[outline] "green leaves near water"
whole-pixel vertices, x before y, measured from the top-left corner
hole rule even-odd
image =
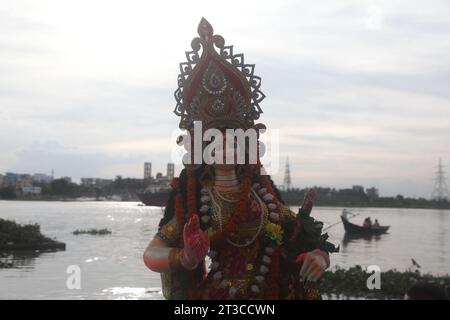
[[[39,243],[49,241],[53,241],[45,236],[40,232],[40,226],[37,224],[32,224],[22,225],[15,222],[15,221],[0,219],[0,247],[9,244],[24,244]]]
[[[428,274],[421,274],[418,270],[414,271],[409,270],[402,272],[394,269],[380,273],[381,281],[381,285],[380,289],[369,290],[367,287],[367,280],[370,275],[361,266],[357,265],[348,269],[343,269],[338,267],[331,271],[326,271],[320,283],[321,292],[330,297],[334,295],[339,296],[372,299],[403,299],[406,292],[411,286],[417,283],[431,283],[436,284],[444,288],[448,291],[450,287],[450,275],[442,276],[435,276]]]

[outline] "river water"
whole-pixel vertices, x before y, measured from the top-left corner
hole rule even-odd
[[[156,231],[162,212],[160,208],[139,206],[137,202],[58,202],[24,201],[0,201],[0,218],[12,219],[19,223],[37,223],[41,225],[41,230],[44,234],[67,244],[66,251],[50,252],[18,253],[8,257],[17,267],[9,269],[0,269],[0,299],[162,299],[159,275],[147,269],[142,262],[142,254],[145,247]],[[389,233],[376,238],[364,239],[345,239],[342,224],[337,224],[329,229],[330,241],[341,246],[340,252],[332,255],[332,267],[340,266],[345,268],[358,264],[363,266],[378,265],[382,271],[394,268],[403,271],[412,267],[412,258],[421,266],[420,271],[437,275],[450,274],[450,210],[401,209],[383,208],[352,208],[351,211],[361,213],[351,221],[360,224],[366,215],[379,220],[380,224],[391,226]],[[326,227],[338,221],[342,208],[315,207],[312,214],[316,219],[323,221]],[[113,234],[104,236],[72,235],[74,229],[109,228]],[[68,289],[67,282],[71,275],[72,265],[80,268],[81,289]]]

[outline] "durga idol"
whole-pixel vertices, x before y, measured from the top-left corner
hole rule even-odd
[[[170,299],[321,299],[317,282],[330,264],[329,254],[337,250],[334,245],[327,241],[327,235],[322,233],[322,223],[314,220],[310,215],[314,196],[314,189],[307,193],[298,213],[294,213],[284,203],[270,176],[266,175],[260,161],[258,147],[256,161],[250,161],[252,157],[247,150],[243,162],[233,161],[210,163],[203,160],[198,164],[186,164],[178,177],[173,179],[171,192],[158,231],[145,250],[143,259],[148,268],[161,274],[161,278],[164,298]],[[201,122],[203,132],[213,128],[223,132],[231,129],[254,130],[259,133],[266,126],[255,122],[262,112],[259,104],[265,96],[260,90],[261,78],[254,74],[254,65],[244,63],[243,54],[233,54],[233,46],[226,46],[222,36],[214,34],[212,26],[203,18],[198,27],[199,37],[194,38],[191,43],[192,51],[186,52],[187,62],[181,63],[177,89],[175,93],[176,103],[175,114],[181,117],[179,127],[187,131],[193,140],[195,122]],[[203,143],[200,148],[208,148],[208,143]],[[223,145],[229,145],[230,141],[223,141]]]

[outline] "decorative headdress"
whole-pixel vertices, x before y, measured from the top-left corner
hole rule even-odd
[[[188,130],[192,128],[194,121],[202,121],[203,129],[214,128],[240,128],[245,130],[250,128],[261,129],[266,126],[254,123],[262,112],[259,103],[266,97],[260,90],[261,78],[254,74],[255,64],[245,64],[243,54],[233,54],[233,46],[225,46],[225,39],[219,35],[214,35],[212,26],[206,19],[202,18],[198,26],[199,37],[194,38],[191,43],[192,51],[186,51],[187,62],[180,63],[180,73],[178,77],[178,88],[175,92],[176,105],[174,113],[181,117],[179,128]],[[199,53],[202,48],[201,55]]]

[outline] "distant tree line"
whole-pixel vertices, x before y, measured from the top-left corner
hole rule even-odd
[[[390,207],[413,208],[437,208],[450,209],[450,202],[445,199],[440,201],[434,200],[430,200],[423,198],[411,198],[400,195],[393,197],[381,197],[376,194],[371,194],[364,191],[365,190],[360,188],[354,189],[337,189],[331,188],[315,187],[317,194],[314,202],[316,206],[329,206],[352,207]],[[295,205],[300,206],[303,200],[305,195],[309,188],[299,189],[294,187],[293,189],[281,190],[280,193],[285,203],[289,205]]]
[[[315,187],[317,194],[315,201],[316,206],[362,207],[391,207],[414,208],[441,208],[450,209],[450,202],[446,200],[439,201],[422,198],[411,198],[400,195],[393,197],[380,197],[377,190],[373,188],[364,190],[363,186],[355,186],[350,189],[340,189],[319,187]],[[116,178],[106,185],[81,185],[73,183],[64,179],[56,179],[49,183],[34,183],[34,186],[39,186],[42,190],[41,195],[32,197],[35,199],[42,199],[46,200],[59,199],[73,199],[82,197],[95,198],[109,198],[116,195],[125,200],[138,201],[136,193],[143,190],[147,187],[148,182],[142,179],[124,178],[120,176],[116,176]],[[304,197],[309,188],[293,188],[279,191],[285,203],[289,205],[301,205]],[[0,199],[26,199],[27,197],[22,195],[12,186],[0,188]]]

